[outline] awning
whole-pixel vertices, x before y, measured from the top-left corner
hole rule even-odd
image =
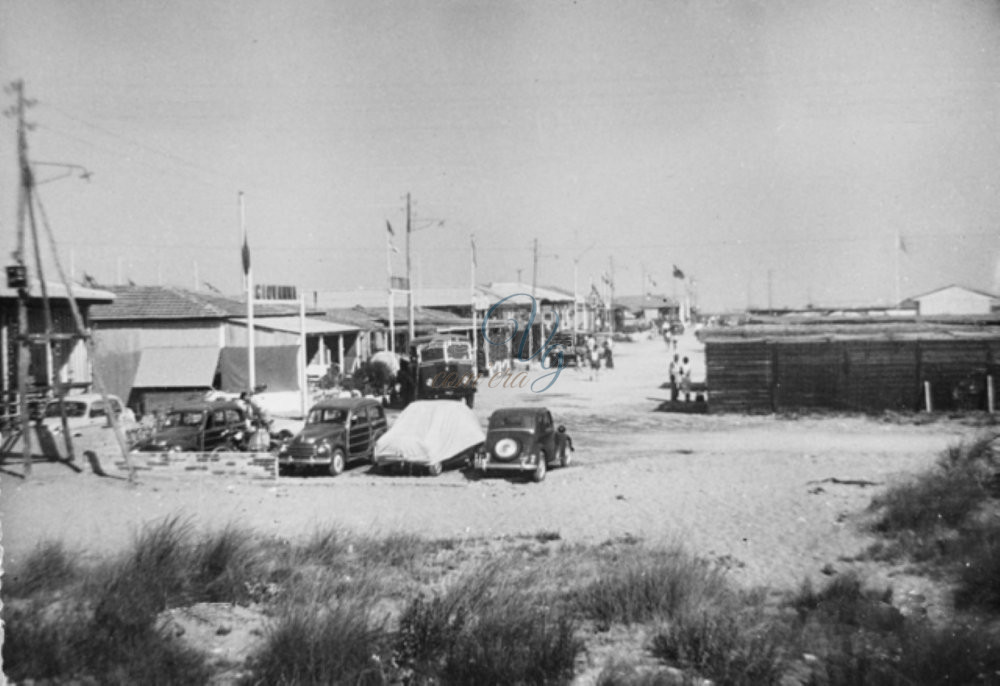
[[[286,391],[299,391],[298,364],[299,346],[254,346],[255,366],[255,384],[266,386],[267,392]],[[248,364],[248,351],[246,347],[227,347],[222,349],[219,364],[221,375],[221,390],[228,392],[240,392],[248,390],[249,383]]]
[[[299,316],[279,316],[275,317],[268,317],[254,318],[254,329],[270,330],[296,334],[300,334],[302,321]],[[305,317],[305,330],[307,335],[339,334],[356,332],[361,330],[356,326]],[[244,318],[238,318],[231,321],[246,325],[248,321]]]
[[[135,388],[211,388],[219,361],[219,347],[176,347],[147,348],[142,351],[135,379],[131,385]]]

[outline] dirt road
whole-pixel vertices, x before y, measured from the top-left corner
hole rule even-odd
[[[617,344],[615,370],[604,370],[595,382],[579,370],[565,369],[553,386],[543,393],[482,386],[475,410],[483,421],[496,406],[545,405],[571,432],[577,447],[572,467],[552,470],[542,485],[497,479],[469,480],[461,472],[447,472],[439,478],[371,475],[362,466],[337,477],[282,478],[277,484],[203,475],[179,477],[144,475],[137,486],[88,474],[75,474],[56,464],[40,465],[29,482],[4,473],[0,498],[7,567],[13,565],[42,538],[61,538],[74,547],[98,554],[121,547],[140,524],[178,513],[207,528],[235,522],[265,533],[293,538],[333,524],[357,531],[413,531],[432,537],[478,537],[558,531],[564,540],[594,542],[622,536],[637,536],[651,543],[681,542],[700,555],[729,562],[738,581],[787,587],[816,574],[825,563],[859,552],[868,542],[845,517],[863,509],[876,491],[892,477],[930,465],[945,447],[977,433],[971,428],[947,420],[920,426],[893,424],[865,417],[789,418],[670,414],[653,411],[669,393],[661,387],[666,377],[667,349],[661,339]],[[875,483],[868,487],[838,483],[829,479]]]

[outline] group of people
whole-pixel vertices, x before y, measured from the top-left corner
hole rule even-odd
[[[690,402],[692,393],[691,388],[691,364],[688,357],[684,357],[681,359],[679,354],[674,354],[668,367],[671,390],[671,400],[676,401],[680,399],[680,395],[683,395],[683,401]]]
[[[604,366],[609,369],[614,368],[613,345],[610,338],[606,339],[602,345],[598,345],[594,335],[589,335],[586,340],[587,359],[589,371],[589,380],[597,380],[599,377],[599,371],[602,365],[602,360]]]

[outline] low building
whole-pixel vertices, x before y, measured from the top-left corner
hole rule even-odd
[[[169,287],[113,287],[109,289],[116,295],[114,303],[93,307],[92,318],[98,351],[96,363],[106,379],[107,389],[123,398],[139,413],[160,409],[212,389],[236,392],[247,390],[249,384],[247,311],[245,302],[223,296]],[[298,405],[294,398],[303,391],[305,373],[301,363],[302,322],[297,305],[257,304],[254,314],[255,382],[273,396],[276,405]],[[323,320],[312,313],[305,320],[306,364],[343,363],[345,356],[356,346],[359,330],[356,326]]]
[[[34,336],[30,346],[30,363],[28,369],[28,394],[43,394],[56,386],[68,386],[88,391],[92,380],[92,362],[86,343],[78,334],[67,290],[61,283],[45,282],[51,315],[53,336],[49,345],[37,337],[46,331],[45,307],[40,282],[31,281],[27,290],[28,333]],[[0,387],[4,401],[4,415],[10,414],[11,404],[18,391],[18,291],[3,284],[0,288]],[[72,286],[72,295],[78,306],[85,327],[89,327],[91,310],[95,306],[110,304],[116,299],[114,293],[100,289]]]
[[[952,284],[936,290],[909,298],[903,305],[914,307],[918,315],[925,316],[950,315],[987,315],[994,311],[1000,304],[1000,299],[995,295],[981,291]]]
[[[888,320],[884,318],[781,321],[702,330],[705,349],[710,412],[779,412],[817,409],[864,412],[899,411],[938,410],[986,409],[991,385],[1000,380],[1000,317],[959,318],[953,317]]]

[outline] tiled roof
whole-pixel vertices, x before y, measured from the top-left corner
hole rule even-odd
[[[672,307],[676,306],[676,301],[664,295],[655,295],[648,294],[644,295],[633,295],[619,296],[615,298],[614,303],[616,307],[621,307],[629,310],[656,309]]]
[[[91,320],[96,321],[168,320],[187,319],[225,319],[246,315],[246,304],[242,301],[217,294],[196,292],[174,287],[148,286],[114,286],[106,288],[116,296],[112,304],[95,306],[91,310]],[[257,305],[254,309],[255,316],[279,316],[297,312],[297,307],[267,305]]]
[[[114,294],[107,289],[101,289],[86,287],[79,284],[71,284],[75,300],[94,303],[101,302],[111,303],[115,298]],[[49,299],[68,300],[67,290],[62,283],[46,280],[46,289]],[[35,279],[29,279],[27,291],[29,298],[34,299],[42,297],[40,280]],[[3,280],[0,284],[0,299],[11,299],[19,297],[17,289],[9,288]]]

